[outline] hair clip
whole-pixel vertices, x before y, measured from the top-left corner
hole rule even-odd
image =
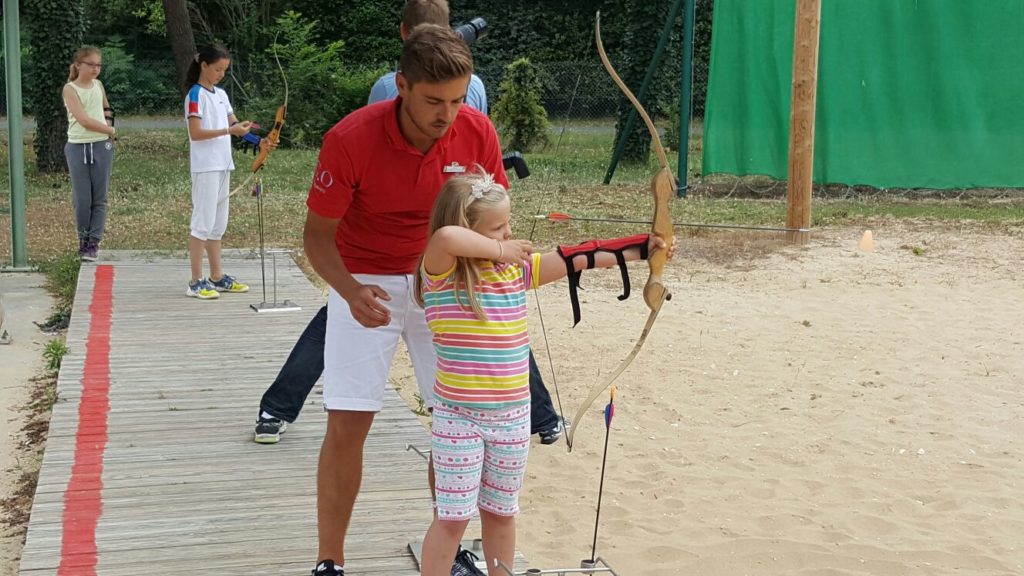
[[[194,57],[194,61],[197,62],[201,61],[200,60],[200,55],[197,53],[195,53]]]
[[[479,180],[473,182],[471,186],[471,193],[475,199],[479,199],[483,197],[484,193],[492,188],[495,184],[493,175],[484,173]]]

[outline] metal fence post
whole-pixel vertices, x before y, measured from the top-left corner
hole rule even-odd
[[[683,13],[683,23],[682,72],[679,111],[680,116],[677,176],[677,197],[685,198],[688,185],[689,132],[692,109],[692,73],[695,6],[696,0],[685,0],[685,5]]]
[[[7,109],[9,140],[8,148],[11,206],[12,263],[14,268],[27,268],[26,231],[26,208],[22,114],[20,26],[18,0],[4,0],[4,44],[6,71]]]

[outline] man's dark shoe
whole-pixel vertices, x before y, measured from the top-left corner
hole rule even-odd
[[[451,576],[486,576],[486,574],[476,567],[476,562],[480,559],[473,552],[460,546],[458,551],[455,557],[451,572]]]
[[[254,439],[255,443],[268,444],[273,444],[279,442],[281,433],[285,432],[287,428],[287,422],[280,419],[259,417],[255,426]]]
[[[312,576],[344,576],[344,570],[338,568],[332,560],[326,559],[317,564],[317,565],[312,572]]]
[[[555,426],[538,432],[542,444],[547,445],[552,444],[559,440],[569,424],[560,417],[559,417],[555,425]]]

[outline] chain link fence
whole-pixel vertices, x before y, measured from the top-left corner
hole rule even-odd
[[[590,60],[581,62],[546,62],[534,63],[543,83],[542,105],[553,123],[560,119],[589,120],[614,123],[620,106],[630,106],[599,61]],[[692,118],[703,118],[708,75],[707,64],[698,62],[694,64],[692,80]],[[649,111],[656,116],[667,116],[672,108],[678,109],[680,92],[679,75],[675,75],[675,85],[659,87],[658,94],[667,95],[652,105]],[[478,69],[477,73],[487,86],[489,104],[493,107],[500,95],[499,87],[504,74],[504,67]],[[638,86],[631,88],[636,92],[640,91]]]
[[[560,119],[587,120],[613,125],[620,106],[628,104],[599,62],[591,60],[582,62],[548,62],[535,64],[543,81],[542,103],[554,124]],[[173,62],[169,60],[141,61],[107,59],[101,77],[110,101],[120,115],[178,115],[182,108],[181,97]],[[707,84],[707,66],[696,63],[693,73],[693,117],[702,118]],[[232,65],[232,73],[221,84],[237,107],[243,107],[249,96],[235,78],[249,78],[239,62]],[[503,66],[476,70],[488,90],[489,105],[493,108],[500,94],[499,87],[505,71]],[[671,107],[678,107],[680,87],[676,86],[660,89],[659,94],[670,94],[670,99],[655,102],[651,111],[655,116],[665,116]],[[6,111],[6,89],[0,85],[0,105]],[[31,114],[34,103],[27,100],[23,103],[26,113]],[[30,67],[31,63],[26,61],[25,66]]]

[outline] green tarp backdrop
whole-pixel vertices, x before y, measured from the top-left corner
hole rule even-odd
[[[1024,0],[823,0],[822,7],[814,167],[815,183],[865,184],[880,187],[927,188],[1024,187]],[[715,0],[711,65],[704,129],[704,173],[761,174],[786,179],[787,169],[795,0]]]

